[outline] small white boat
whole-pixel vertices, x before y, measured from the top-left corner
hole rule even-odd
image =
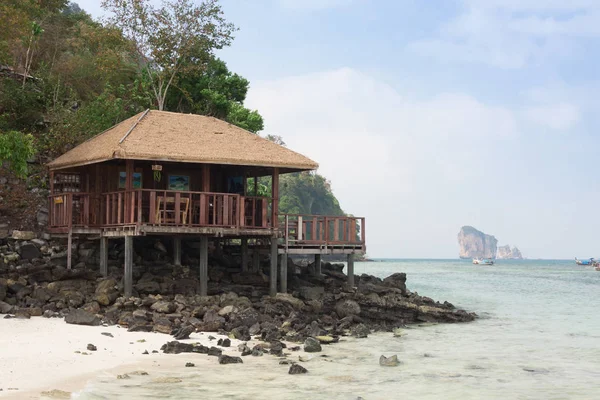
[[[473,260],[473,264],[482,265],[492,265],[494,264],[494,260],[490,259],[480,259],[476,258],[474,259]]]

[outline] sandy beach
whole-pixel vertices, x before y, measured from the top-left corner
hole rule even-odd
[[[161,346],[173,337],[158,333],[130,332],[117,326],[83,326],[66,324],[63,319],[48,319],[40,317],[35,317],[28,320],[20,319],[0,319],[0,399],[32,399],[47,398],[41,393],[53,390],[72,392],[82,389],[88,381],[95,378],[101,373],[112,373],[117,374],[135,370],[136,368],[157,366],[162,362],[187,361],[191,358],[189,354],[167,355],[151,352],[160,350]],[[218,340],[209,340],[209,335],[216,338],[225,337],[212,333],[194,333],[186,342],[198,342],[208,346],[215,346]],[[193,361],[197,366],[213,364],[215,360],[205,355],[194,355]],[[225,349],[224,354],[239,355],[237,348],[239,341],[233,340],[229,351]],[[86,350],[89,343],[97,347],[96,351]],[[146,350],[150,354],[143,354]]]

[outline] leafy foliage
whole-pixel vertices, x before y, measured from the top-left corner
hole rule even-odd
[[[25,177],[27,173],[27,160],[35,154],[32,135],[14,131],[10,131],[5,133],[0,133],[0,167],[4,162],[8,163],[8,167],[19,177]]]
[[[110,20],[113,25],[121,29],[124,35],[134,43],[139,57],[138,64],[149,76],[159,110],[163,110],[168,91],[176,76],[181,70],[201,68],[201,63],[188,61],[199,54],[210,55],[214,50],[228,46],[233,38],[234,25],[225,21],[221,7],[218,0],[203,0],[198,6],[191,0],[162,0],[161,7],[155,8],[149,0],[102,0],[102,6],[114,15]]]

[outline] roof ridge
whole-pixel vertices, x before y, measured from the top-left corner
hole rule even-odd
[[[148,107],[137,120],[126,133],[120,140],[118,143],[120,145],[129,135],[135,128],[142,119],[147,115],[150,110]]]

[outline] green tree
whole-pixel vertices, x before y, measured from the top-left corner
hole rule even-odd
[[[256,133],[262,130],[264,126],[263,118],[257,111],[249,110],[243,106],[249,87],[248,80],[230,71],[225,62],[217,58],[212,58],[206,63],[202,58],[202,53],[187,62],[176,78],[176,85],[167,98],[166,109],[184,113],[192,113],[210,116],[227,121],[251,132]],[[199,66],[188,68],[189,64],[204,63],[205,67]]]
[[[33,142],[33,136],[29,134],[25,134],[15,131],[10,131],[5,133],[0,132],[0,167],[4,163],[8,163],[8,168],[19,177],[24,178],[27,174],[27,160],[32,157],[35,153]]]
[[[188,69],[201,68],[203,63],[189,63],[190,58],[202,54],[211,55],[215,49],[230,45],[235,28],[233,24],[226,22],[218,0],[203,0],[198,6],[191,0],[162,0],[161,6],[155,8],[149,0],[102,0],[102,6],[114,15],[110,20],[113,25],[120,28],[125,36],[134,43],[139,58],[138,65],[149,76],[153,93],[159,110],[163,110],[169,90],[176,76],[184,67]]]

